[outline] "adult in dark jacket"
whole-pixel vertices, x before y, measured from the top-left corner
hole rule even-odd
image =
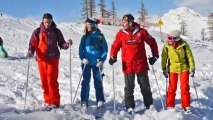
[[[40,25],[40,28],[37,28],[33,33],[29,43],[29,49],[27,55],[29,57],[33,57],[35,51],[36,53],[36,57],[38,64],[42,86],[43,91],[44,101],[47,105],[47,110],[51,110],[56,108],[59,107],[60,103],[59,86],[57,79],[58,79],[58,75],[59,67],[58,69],[59,63],[59,59],[60,55],[59,48],[62,49],[68,49],[71,44],[72,46],[72,41],[70,38],[66,43],[63,36],[61,32],[57,27],[56,29],[56,24],[54,23],[52,15],[46,12],[43,16],[43,20]]]
[[[131,115],[134,114],[135,103],[134,102],[134,97],[135,75],[137,75],[137,79],[138,83],[140,85],[142,96],[143,94],[144,103],[147,109],[149,108],[152,103],[153,105],[153,99],[149,82],[148,72],[149,68],[148,66],[146,52],[145,47],[145,43],[146,43],[150,46],[153,57],[149,58],[149,63],[152,65],[156,62],[159,56],[158,51],[158,47],[156,42],[154,38],[148,34],[148,32],[144,29],[143,29],[139,27],[141,26],[134,22],[134,17],[130,14],[126,14],[128,15],[124,15],[122,21],[123,29],[118,32],[116,36],[115,40],[111,47],[110,58],[109,62],[111,66],[112,65],[117,61],[117,54],[121,47],[122,53],[122,61],[123,69],[125,80],[125,90],[124,88],[125,96],[125,102],[126,108]]]
[[[0,57],[7,58],[8,56],[8,55],[3,46],[3,41],[1,37],[0,38]]]

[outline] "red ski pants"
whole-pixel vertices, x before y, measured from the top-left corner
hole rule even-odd
[[[40,74],[40,77],[42,85],[44,100],[45,103],[49,105],[54,105],[59,106],[60,104],[59,86],[57,79],[58,79],[58,73],[59,59],[54,59],[50,60],[44,60],[38,61],[38,65]]]
[[[189,89],[190,91],[189,82],[189,71],[185,71],[180,74],[180,84],[181,96],[181,100],[182,108],[184,108],[190,106],[190,96]],[[167,107],[174,107],[175,105],[175,99],[177,87],[178,79],[178,75],[179,77],[178,73],[174,73],[170,72],[169,75],[170,80],[169,81],[169,85],[167,97]]]

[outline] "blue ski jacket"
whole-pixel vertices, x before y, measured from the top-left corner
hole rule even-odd
[[[107,57],[108,50],[108,46],[105,38],[103,34],[99,31],[92,31],[94,32],[89,32],[88,34],[83,36],[81,39],[81,41],[79,47],[79,56],[82,61],[84,58],[88,60],[89,61],[89,65],[95,65],[97,64],[97,60],[105,61]]]

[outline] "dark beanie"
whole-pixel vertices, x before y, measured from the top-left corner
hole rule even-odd
[[[90,23],[99,24],[100,22],[100,20],[99,19],[91,18],[87,18],[85,22],[86,24],[86,22]]]
[[[124,15],[122,19],[127,18],[128,21],[134,21],[134,18],[132,14],[128,14]]]
[[[50,13],[46,13],[43,15],[43,19],[53,19],[52,15]]]

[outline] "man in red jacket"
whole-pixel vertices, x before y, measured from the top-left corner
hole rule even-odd
[[[145,106],[148,110],[153,103],[153,99],[149,82],[148,71],[149,70],[145,48],[145,43],[146,43],[150,46],[153,57],[149,58],[149,63],[152,65],[156,62],[159,56],[158,51],[158,47],[156,42],[154,38],[150,35],[148,33],[145,29],[140,28],[140,25],[134,22],[134,18],[131,14],[127,14],[123,16],[122,23],[123,29],[118,32],[115,40],[111,47],[110,57],[109,62],[110,65],[113,65],[117,60],[117,54],[119,51],[121,47],[122,51],[122,59],[123,71],[125,79],[125,90],[124,88],[125,96],[125,105],[127,110],[130,115],[133,115],[135,106],[134,97],[133,92],[134,94],[135,78],[135,74],[137,75],[137,79],[138,83],[140,86],[144,101]]]
[[[36,59],[38,63],[39,70],[42,87],[43,91],[44,101],[47,105],[47,110],[50,111],[50,110],[58,108],[60,104],[59,85],[57,79],[58,79],[58,75],[59,67],[58,69],[59,63],[60,53],[58,47],[61,49],[68,49],[71,44],[72,46],[72,40],[70,39],[66,42],[61,32],[57,27],[56,29],[56,24],[54,23],[52,15],[46,12],[43,16],[43,20],[40,25],[40,27],[35,30],[34,31],[31,37],[29,44],[29,49],[27,55],[29,57],[33,57],[35,51],[36,53]]]

